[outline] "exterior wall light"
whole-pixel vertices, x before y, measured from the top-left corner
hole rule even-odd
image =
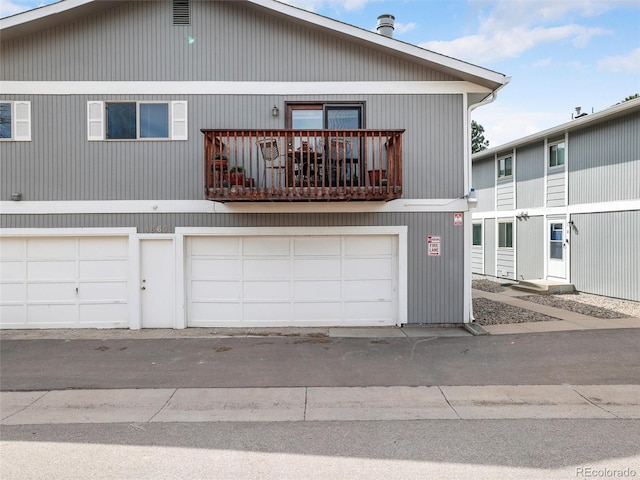
[[[271,111],[273,117],[278,117],[279,115],[279,108],[275,105],[274,105]]]

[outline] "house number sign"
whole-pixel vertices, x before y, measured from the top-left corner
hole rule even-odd
[[[144,228],[144,233],[168,233],[169,231],[169,227],[165,225],[163,226],[148,226]]]

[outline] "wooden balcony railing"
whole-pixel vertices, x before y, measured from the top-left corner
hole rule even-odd
[[[402,197],[402,130],[229,130],[203,129],[204,141],[205,199],[225,202],[242,201],[307,201],[390,200]]]

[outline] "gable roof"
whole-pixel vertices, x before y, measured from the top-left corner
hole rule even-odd
[[[250,5],[266,14],[285,16],[289,22],[303,25],[307,28],[329,31],[334,35],[365,46],[387,52],[388,54],[407,59],[420,65],[447,73],[453,76],[495,91],[508,83],[510,78],[500,73],[459,60],[354,26],[274,0],[238,0]],[[56,3],[4,18],[0,20],[0,37],[4,41],[51,27],[61,22],[98,12],[125,2],[127,0],[62,0]]]
[[[571,121],[498,146],[478,152],[472,155],[472,161],[486,160],[489,157],[532,143],[538,142],[550,137],[556,137],[567,132],[575,131],[592,126],[621,117],[640,110],[640,99],[634,99],[617,104],[607,109],[591,114],[582,116]]]

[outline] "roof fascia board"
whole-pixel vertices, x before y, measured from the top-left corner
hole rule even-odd
[[[596,123],[620,117],[627,113],[631,113],[636,110],[640,110],[640,99],[636,99],[620,103],[609,108],[565,123],[498,146],[475,153],[472,157],[473,161],[482,160],[505,150],[521,147],[534,142],[543,140],[548,137],[556,136],[562,133],[574,131]]]
[[[89,3],[95,2],[97,0],[60,0],[58,2],[4,18],[0,19],[0,30],[16,26],[45,18],[45,17],[66,12]]]
[[[498,84],[495,88],[507,84],[510,78],[502,74],[440,54],[376,33],[341,22],[304,10],[273,0],[247,0],[248,2],[288,16],[326,28],[340,34],[354,37],[390,50],[441,66],[451,71],[459,72],[463,75],[481,79]]]

